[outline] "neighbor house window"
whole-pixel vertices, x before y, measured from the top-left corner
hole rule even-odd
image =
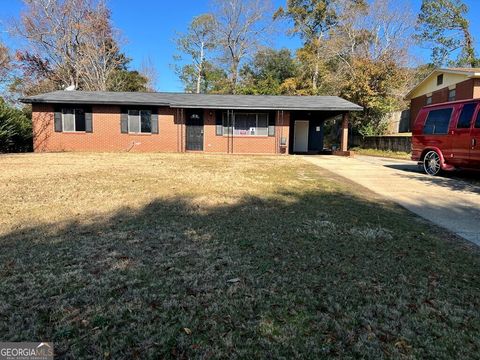
[[[432,96],[430,96],[426,98],[426,105],[428,105],[432,104]]]
[[[437,86],[444,84],[443,83],[443,74],[441,74],[437,76]]]
[[[227,113],[222,113],[223,125],[223,135],[232,134],[232,128],[233,130],[233,135],[238,136],[274,136],[274,124],[272,128],[271,122],[269,123],[269,113],[243,113],[239,112],[232,115],[231,124],[228,124]],[[217,135],[220,133],[218,125],[217,127]]]
[[[449,125],[452,112],[452,108],[444,108],[446,109],[431,110],[428,115],[424,125],[423,134],[431,135],[432,134],[447,134],[448,132]]]
[[[63,108],[62,111],[62,126],[63,132],[85,132],[86,128],[85,119],[85,113],[84,109]]]
[[[152,133],[151,114],[151,110],[128,110],[128,133]]]
[[[469,104],[465,104],[462,109],[457,125],[457,128],[466,128],[466,129],[470,128],[471,122],[472,119],[476,108],[476,103],[471,103]]]
[[[456,89],[451,89],[453,90],[449,90],[448,99],[448,101],[455,101],[456,97]]]

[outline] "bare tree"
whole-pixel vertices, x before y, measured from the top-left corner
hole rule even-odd
[[[8,48],[1,43],[0,44],[0,84],[6,78],[8,73],[11,68],[11,59]]]
[[[269,0],[214,0],[214,14],[216,22],[216,39],[222,51],[222,61],[225,66],[228,73],[231,86],[231,91],[235,93],[238,81],[240,65],[245,58],[255,52],[259,47],[267,38],[272,29],[271,5]]]
[[[89,90],[106,90],[108,78],[112,71],[122,66],[126,58],[120,55],[115,33],[111,24],[109,11],[104,0],[24,0],[27,10],[21,14],[20,21],[13,25],[13,33],[28,41],[29,46],[27,50],[19,52],[17,57],[29,70],[32,75],[38,76],[42,74],[60,87],[73,85],[77,88]]]
[[[204,14],[194,18],[188,28],[187,33],[179,36],[176,40],[177,45],[179,50],[190,57],[195,70],[196,82],[196,93],[200,93],[205,76],[205,65],[207,61],[207,52],[214,49],[216,46],[215,37],[216,21],[212,14]],[[183,68],[176,72],[183,72]]]
[[[155,92],[156,90],[156,83],[158,79],[158,74],[157,69],[151,57],[148,57],[143,60],[139,71],[141,75],[148,79],[148,83],[146,85],[148,91]]]

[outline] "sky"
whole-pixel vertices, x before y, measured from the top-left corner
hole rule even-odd
[[[109,6],[112,11],[112,19],[115,27],[120,30],[122,36],[126,41],[122,48],[127,55],[132,59],[131,67],[138,69],[146,59],[151,59],[157,69],[158,75],[156,86],[158,91],[183,91],[182,85],[175,73],[173,67],[174,61],[173,57],[176,52],[174,41],[175,34],[185,30],[193,17],[209,11],[209,0],[108,0]],[[18,17],[23,6],[21,0],[0,0],[0,37],[10,48],[15,49],[18,45],[17,39],[11,39],[4,30],[4,26],[10,20]],[[285,47],[294,50],[302,44],[297,37],[290,37],[281,31],[271,38],[271,46],[278,48]],[[473,35],[480,40],[480,22],[473,20],[475,14],[480,14],[480,0],[465,0],[470,9],[471,26]],[[415,56],[427,62],[429,58],[429,50],[417,48],[413,51]],[[421,0],[405,0],[417,13],[420,7]],[[272,0],[274,7],[284,6],[287,0]]]

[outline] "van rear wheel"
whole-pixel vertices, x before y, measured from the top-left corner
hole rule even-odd
[[[433,176],[438,175],[441,171],[441,162],[439,154],[435,151],[432,150],[427,153],[424,158],[423,165],[424,171],[429,175]]]

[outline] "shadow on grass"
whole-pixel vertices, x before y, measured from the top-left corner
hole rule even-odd
[[[58,358],[203,358],[207,357],[274,358],[363,357],[374,358],[406,356],[439,358],[450,357],[472,357],[480,351],[480,275],[478,255],[442,238],[439,232],[418,221],[399,207],[332,192],[303,193],[285,192],[268,199],[245,197],[235,204],[204,209],[187,198],[154,201],[140,210],[122,209],[110,217],[84,224],[76,222],[22,229],[0,238],[2,253],[0,257],[0,338],[6,341],[53,341]]]

